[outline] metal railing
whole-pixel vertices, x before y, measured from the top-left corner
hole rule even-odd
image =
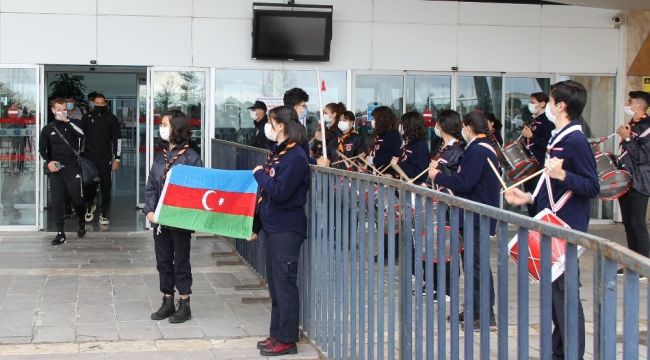
[[[648,323],[650,305],[647,286],[641,291],[639,276],[650,277],[650,260],[606,239],[553,225],[520,215],[395,180],[328,168],[312,167],[308,237],[301,250],[299,284],[301,291],[301,321],[303,333],[330,359],[382,359],[531,358],[552,359],[552,285],[553,238],[566,240],[565,272],[563,280],[565,289],[566,359],[578,359],[578,298],[582,301],[588,323],[585,358],[605,359],[650,357]],[[238,169],[249,169],[260,163],[261,151],[221,141],[215,151],[227,161],[216,164],[236,164]],[[509,259],[509,244],[513,235],[517,233],[521,250],[529,247],[529,234],[541,233],[540,259],[529,259],[529,254],[520,251],[517,265]],[[248,243],[235,241],[237,250],[258,272],[263,261],[258,242]],[[494,273],[496,331],[490,331],[490,268]],[[458,320],[462,302],[470,315],[476,302],[480,319],[475,330],[471,315],[466,322]],[[479,256],[479,298],[474,299],[474,259]],[[529,268],[533,264],[538,265],[539,281],[531,283]],[[617,268],[625,268],[624,280],[617,284]],[[490,234],[490,221],[496,222],[495,237]],[[580,277],[584,285],[579,298]],[[448,292],[449,304],[442,300]],[[583,251],[578,262],[579,246]]]

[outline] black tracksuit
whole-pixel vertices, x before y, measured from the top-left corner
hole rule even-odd
[[[108,216],[111,200],[111,191],[112,163],[113,159],[119,160],[121,155],[121,143],[120,128],[118,120],[110,111],[106,110],[101,112],[97,111],[91,111],[83,116],[81,122],[82,128],[86,136],[85,141],[84,157],[92,161],[95,165],[99,174],[102,202],[100,210],[104,216]],[[87,187],[85,201],[87,206],[91,206],[95,199],[98,185],[94,184]]]
[[[52,193],[52,206],[54,213],[56,227],[58,232],[64,232],[64,215],[66,198],[70,199],[77,213],[80,223],[84,221],[82,182],[79,160],[74,151],[79,152],[81,140],[84,134],[77,121],[64,122],[56,120],[44,126],[40,135],[39,152],[46,164],[52,161],[58,161],[63,166],[61,170],[49,175],[50,185]],[[70,146],[66,144],[56,132],[54,126],[66,138]]]
[[[265,115],[262,119],[254,122],[255,128],[255,132],[250,142],[250,146],[259,148],[268,149],[269,147],[269,141],[264,131],[265,124],[268,122],[268,117]]]
[[[632,132],[629,141],[622,141],[620,146],[622,150],[620,161],[624,164],[624,168],[632,174],[632,187],[629,192],[619,198],[623,224],[625,228],[628,247],[632,250],[646,257],[650,256],[650,241],[646,222],[648,198],[650,194],[650,134],[644,134],[650,127],[650,117],[646,117],[630,123]]]

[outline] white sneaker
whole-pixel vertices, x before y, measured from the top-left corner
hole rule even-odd
[[[104,214],[100,214],[99,219],[99,224],[102,225],[109,225],[109,220]]]
[[[93,205],[89,208],[88,207],[84,217],[86,222],[89,223],[93,221],[94,219],[94,213],[96,209],[96,207],[97,206]]]

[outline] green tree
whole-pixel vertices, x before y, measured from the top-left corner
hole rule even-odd
[[[50,84],[50,95],[55,98],[60,97],[64,98],[69,96],[74,97],[77,103],[84,103],[85,97],[84,93],[86,89],[86,85],[82,83],[80,79],[72,77],[67,73],[56,74],[57,79]]]

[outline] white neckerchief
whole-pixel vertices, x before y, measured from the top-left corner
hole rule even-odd
[[[551,206],[551,211],[554,213],[560,210],[566,203],[572,194],[572,191],[567,191],[556,204],[551,190],[550,181],[545,173],[543,173],[539,180],[535,189],[532,195],[533,199],[537,196],[543,184],[546,182],[549,199]],[[582,126],[577,124],[567,127],[568,125],[561,129],[552,130],[552,137],[553,141],[547,145],[547,152],[545,156],[547,161],[550,157],[550,151],[569,134],[576,131],[582,132]]]

